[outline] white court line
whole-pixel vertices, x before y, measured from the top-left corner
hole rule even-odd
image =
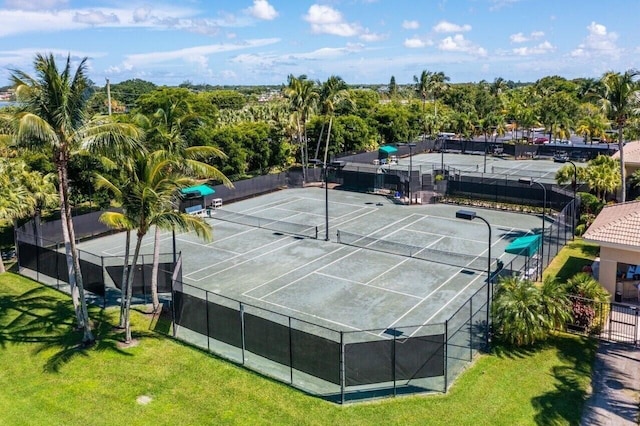
[[[238,213],[243,213],[248,214],[247,212],[257,211],[259,212],[266,211],[270,209],[274,206],[284,205],[288,204],[293,203],[302,199],[303,198],[297,197],[289,197],[282,200],[278,200],[268,203],[254,207],[251,207],[241,211]]]
[[[244,254],[235,251],[224,249],[222,248],[196,242],[191,241],[184,239],[176,238],[177,241],[180,241],[185,243],[207,248],[229,253],[233,254],[234,255],[239,255]]]
[[[412,298],[421,299],[421,297],[411,294],[378,286],[367,283],[364,283],[332,275],[319,272],[315,272],[316,274],[328,277],[334,279],[344,281],[355,284],[384,291],[387,292],[396,294]],[[403,260],[398,266],[404,262]]]
[[[277,307],[295,312],[304,315],[330,323],[357,331],[362,332],[362,329],[345,324],[335,321],[327,319],[323,317],[293,308],[275,303],[266,301],[262,301],[261,299],[254,297],[250,295],[245,296],[260,301]],[[322,328],[322,326],[317,324],[312,324],[317,326]],[[279,314],[285,316],[287,315],[281,314]]]
[[[419,302],[407,311],[395,321],[386,328],[390,329],[411,312],[446,285],[465,268],[461,268],[459,272],[453,275],[442,284],[436,288],[428,294]],[[463,292],[475,282],[479,278],[484,275],[480,274],[475,278],[446,303],[422,324],[422,327],[426,325],[437,315]],[[495,243],[492,243],[492,247],[496,245],[504,237],[500,237]],[[476,256],[476,259],[480,257],[488,249],[485,249],[480,255]],[[409,336],[413,336],[418,330],[416,330]],[[490,285],[489,283],[486,285]]]
[[[344,249],[343,245],[338,247],[338,248],[321,256],[316,258],[310,262],[290,270],[261,284],[242,293],[242,295],[249,296],[251,292],[258,289],[290,274],[300,269],[304,268],[313,263]],[[352,254],[345,255],[347,256],[342,256],[339,260],[344,259]],[[261,300],[261,298],[257,298],[253,296],[250,296],[258,300]]]
[[[334,201],[330,200],[330,204],[331,203],[339,205],[342,205],[360,208],[369,208],[376,209],[373,207],[363,206],[360,204],[356,204],[345,202],[338,201]],[[323,199],[319,199],[307,197],[301,197],[301,199],[311,200],[321,202],[325,202],[324,197]]]
[[[188,274],[184,275],[185,277],[205,270],[220,264],[247,254],[257,250],[261,250],[269,246],[277,243],[283,240],[288,237],[283,237],[278,239],[264,245],[256,247],[252,249],[233,257],[226,259],[220,261],[209,265],[203,268],[193,271]],[[195,281],[199,281],[202,279],[194,280]]]
[[[321,267],[296,279],[260,297],[260,301],[261,300],[301,280],[336,263],[345,259],[346,258],[351,256],[357,252],[357,250],[353,252],[334,260],[328,264],[324,265]],[[303,267],[307,265],[306,263]],[[299,269],[301,268],[296,268]]]
[[[283,245],[254,257],[245,260],[239,263],[223,269],[216,271],[213,273],[199,279],[194,279],[194,281],[198,282],[212,277],[220,273],[234,268],[238,266],[259,258],[272,253],[281,249],[300,242],[302,240],[294,240],[293,242]],[[226,259],[225,262],[229,260],[231,259]]]

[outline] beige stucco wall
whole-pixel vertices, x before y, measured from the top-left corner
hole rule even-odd
[[[613,296],[615,292],[615,286],[618,279],[617,274],[617,263],[640,264],[640,252],[616,248],[601,246],[600,255],[599,281],[608,292]]]

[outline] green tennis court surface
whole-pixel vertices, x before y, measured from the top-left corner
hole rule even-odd
[[[479,265],[487,265],[488,229],[483,222],[454,219],[457,206],[442,205],[400,206],[381,196],[329,190],[329,241],[325,241],[325,191],[319,188],[285,190],[227,205],[207,219],[213,226],[214,241],[205,243],[192,234],[176,234],[177,250],[183,253],[183,280],[186,284],[255,306],[338,330],[349,331],[414,326],[445,321],[484,284],[487,274]],[[530,233],[541,226],[541,219],[534,216],[478,209],[477,213],[492,224],[492,257],[508,263],[513,255],[504,253],[504,248],[516,238]],[[124,235],[118,234],[82,243],[80,248],[102,255],[123,255]],[[271,223],[292,223],[292,233],[260,227],[256,221],[249,225],[227,221],[240,217],[247,224],[246,215],[260,218],[263,225]],[[421,258],[381,251],[389,241],[392,247],[411,247],[426,253]],[[338,243],[337,230],[367,238],[362,247]],[[161,252],[171,252],[172,234],[166,231],[162,236]],[[319,239],[301,237],[296,230],[318,228]],[[153,252],[152,232],[144,240],[143,253]],[[452,252],[450,261],[441,254],[429,260],[429,250]],[[185,285],[185,292],[196,291]],[[468,267],[459,263],[469,259]]]

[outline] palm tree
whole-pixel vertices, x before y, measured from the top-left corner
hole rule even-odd
[[[69,196],[68,161],[73,151],[82,145],[99,149],[111,144],[122,144],[133,145],[137,132],[135,127],[103,120],[92,122],[87,120],[84,113],[88,97],[89,80],[86,76],[86,58],[80,61],[77,69],[73,72],[69,55],[63,70],[58,69],[53,54],[46,56],[37,53],[34,61],[35,77],[17,69],[12,72],[11,79],[16,89],[17,98],[24,105],[24,111],[16,114],[15,140],[20,144],[39,149],[47,148],[51,150],[53,162],[56,166],[58,181],[62,228],[66,254],[70,288],[78,324],[83,330],[83,342],[88,344],[94,341],[89,321],[78,255],[75,244],[75,234],[73,226]]]
[[[413,79],[416,84],[415,90],[422,100],[422,111],[424,124],[423,137],[423,142],[425,138],[427,130],[426,111],[426,103],[428,96],[429,87],[429,83],[431,76],[431,71],[423,70],[419,77],[414,75]]]
[[[547,276],[544,279],[540,287],[540,294],[543,313],[547,321],[550,330],[560,329],[571,319],[571,303],[567,294],[566,286],[554,278]]]
[[[285,97],[289,99],[289,105],[291,110],[295,115],[297,134],[297,138],[301,151],[301,161],[303,173],[303,180],[306,181],[306,166],[308,162],[308,145],[306,135],[306,123],[315,107],[318,95],[313,89],[315,84],[304,75],[297,77],[290,75],[288,77],[288,85],[284,90]]]
[[[533,282],[519,277],[509,277],[501,280],[497,288],[492,307],[493,318],[496,331],[508,342],[518,346],[529,345],[545,337],[548,329],[548,322],[545,318],[542,308],[542,298],[540,292]]]
[[[221,181],[228,187],[233,186],[230,180],[217,168],[204,161],[214,157],[226,158],[225,154],[218,148],[211,146],[188,146],[186,135],[186,129],[192,126],[199,126],[197,115],[191,113],[189,104],[183,100],[171,101],[163,108],[158,109],[151,119],[141,118],[147,128],[147,139],[150,149],[155,149],[152,155],[175,162],[175,167],[186,176],[201,178],[209,178]],[[158,286],[157,287],[160,251],[160,235],[161,227],[156,224],[154,236],[154,244],[153,263],[151,281],[151,289],[153,312],[157,312],[159,307]]]
[[[181,231],[195,231],[197,235],[207,240],[211,239],[211,226],[201,218],[176,211],[173,207],[174,198],[179,190],[192,184],[193,180],[183,175],[179,170],[179,166],[176,162],[157,155],[142,155],[128,163],[129,171],[129,180],[123,184],[121,188],[114,184],[110,184],[107,179],[99,180],[102,187],[107,188],[118,198],[123,200],[123,212],[106,212],[102,214],[100,220],[109,226],[118,229],[136,229],[136,243],[130,269],[126,283],[123,283],[125,304],[124,315],[125,343],[130,343],[132,339],[130,323],[130,311],[133,281],[143,239],[148,232],[151,226],[156,225],[164,229],[175,229]]]
[[[330,138],[334,114],[337,107],[345,104],[351,107],[354,105],[347,89],[347,85],[341,77],[331,75],[322,86],[320,98],[322,107],[325,114],[329,119],[324,154],[324,164],[327,165]]]
[[[633,116],[637,116],[640,105],[640,87],[636,79],[640,75],[640,71],[636,70],[628,70],[623,74],[611,72],[605,73],[601,80],[603,91],[596,95],[602,109],[606,115],[616,126],[618,133],[618,144],[620,159],[621,199],[622,203],[626,201],[626,175],[623,146],[624,148],[623,132],[628,120]]]
[[[620,181],[617,177],[619,173],[619,163],[609,156],[601,155],[592,160],[590,160],[586,168],[584,179],[592,190],[596,192],[596,196],[603,201],[606,201],[606,195],[615,191],[620,187]]]

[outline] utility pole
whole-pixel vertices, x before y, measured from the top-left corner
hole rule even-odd
[[[111,116],[112,114],[111,96],[110,89],[110,83],[108,78],[106,78],[106,88],[107,92],[108,110],[108,115]]]

